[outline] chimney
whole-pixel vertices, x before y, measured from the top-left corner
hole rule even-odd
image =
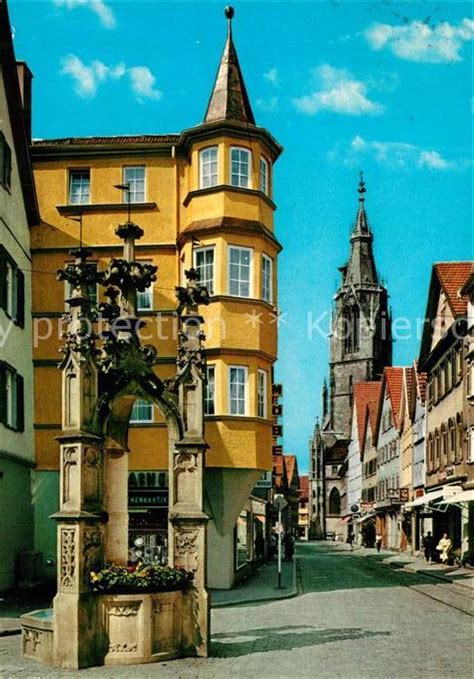
[[[22,61],[17,61],[17,72],[23,108],[23,112],[26,132],[28,141],[30,144],[32,135],[32,81],[33,75],[26,63]]]

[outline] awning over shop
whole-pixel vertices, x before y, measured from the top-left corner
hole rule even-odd
[[[463,503],[470,502],[474,502],[474,488],[469,490],[464,491],[455,494],[443,500],[446,505],[447,504]]]
[[[344,525],[349,523],[353,517],[350,515],[343,518],[342,517],[338,523],[338,525],[340,524]]]
[[[463,494],[461,486],[445,486],[445,487],[428,493],[425,495],[417,498],[411,502],[404,504],[404,509],[411,509],[425,505],[426,505],[436,500],[442,500],[446,503],[453,502],[457,502],[460,495]]]
[[[354,521],[354,523],[359,524],[364,522],[373,518],[375,518],[376,515],[375,512],[371,512],[371,513],[365,515],[358,518]]]

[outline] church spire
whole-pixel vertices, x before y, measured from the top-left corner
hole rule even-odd
[[[228,24],[227,38],[213,89],[208,105],[204,121],[205,123],[223,120],[231,120],[255,125],[255,121],[240,67],[232,35],[232,19],[234,15],[234,8],[229,6],[224,9]]]
[[[359,205],[356,218],[351,236],[351,253],[347,267],[342,268],[344,280],[343,282],[344,286],[353,285],[362,285],[367,284],[378,285],[378,280],[372,248],[373,236],[369,224],[365,208],[365,196],[366,192],[365,183],[362,171],[361,170],[358,188],[359,199],[358,197]]]

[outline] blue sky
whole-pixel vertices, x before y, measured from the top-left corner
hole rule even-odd
[[[284,449],[298,455],[300,469],[307,469],[308,443],[320,405],[319,393],[328,362],[327,341],[317,332],[308,333],[308,325],[323,315],[326,326],[340,266],[347,260],[349,231],[356,212],[358,171],[363,168],[367,184],[366,206],[375,237],[375,251],[378,268],[389,289],[394,318],[406,318],[412,323],[424,314],[431,263],[472,257],[472,123],[473,119],[472,64],[473,27],[470,3],[333,2],[284,3],[235,2],[234,36],[257,123],[268,128],[286,149],[275,167],[276,232],[284,247],[279,266],[280,354],[276,378],[284,383]],[[202,120],[225,38],[223,2],[109,2],[105,0],[47,0],[32,2],[9,0],[17,57],[27,61],[34,73],[34,137],[177,132]],[[394,346],[394,364],[407,364],[415,358],[420,344],[415,332],[401,332]]]

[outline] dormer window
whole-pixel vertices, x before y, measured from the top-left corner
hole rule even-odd
[[[199,152],[199,170],[200,174],[199,187],[202,189],[217,186],[218,182],[218,146],[205,148]]]
[[[251,162],[251,152],[247,149],[239,147],[233,147],[231,150],[231,185],[236,187],[245,188],[251,188],[250,172]]]

